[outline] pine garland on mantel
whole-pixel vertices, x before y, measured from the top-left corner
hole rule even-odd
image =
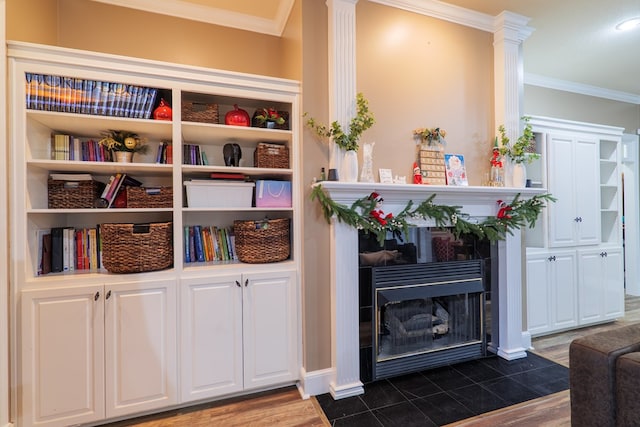
[[[380,216],[378,208],[379,199],[375,193],[357,200],[349,207],[337,203],[330,198],[321,186],[314,186],[311,195],[312,200],[317,199],[321,206],[325,218],[329,223],[333,216],[339,221],[356,228],[375,235],[378,242],[382,245],[388,233],[398,236],[408,236],[408,227],[412,220],[432,219],[437,227],[443,228],[450,227],[453,234],[457,238],[465,234],[472,234],[481,239],[485,238],[491,241],[503,240],[507,233],[513,234],[513,230],[526,226],[533,227],[542,210],[545,206],[545,202],[554,202],[555,198],[550,194],[535,195],[525,200],[520,199],[519,192],[509,204],[497,199],[498,211],[496,217],[489,217],[478,223],[469,221],[470,216],[462,212],[460,206],[437,205],[433,203],[435,193],[413,209],[414,203],[410,200],[404,209],[396,215]]]

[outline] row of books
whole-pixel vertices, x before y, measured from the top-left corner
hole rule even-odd
[[[183,144],[183,164],[188,165],[209,165],[208,159],[205,152],[201,150],[199,145],[193,144]]]
[[[78,137],[65,134],[53,134],[51,142],[51,160],[65,160],[92,161],[107,162],[112,160],[112,155],[110,151],[93,139],[88,139],[82,140]]]
[[[38,264],[36,275],[43,275],[51,273],[72,272],[79,270],[96,270],[101,268],[100,250],[99,227],[91,228],[54,227],[56,228],[37,230],[38,256]]]
[[[159,144],[156,156],[156,164],[172,164],[173,162],[172,143],[163,141]]]
[[[184,226],[184,250],[185,262],[189,263],[196,262],[219,261],[230,261],[238,259],[235,250],[235,238],[233,234],[232,228],[210,226],[197,225],[193,226]]]
[[[28,109],[61,112],[134,118],[149,119],[156,101],[158,89],[128,84],[85,79],[45,74],[31,73],[26,72],[25,76],[26,80],[26,105]]]

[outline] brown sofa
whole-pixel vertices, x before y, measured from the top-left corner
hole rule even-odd
[[[571,422],[572,426],[581,427],[638,426],[640,421],[640,352],[640,333],[640,323],[608,331],[595,333],[575,340],[570,344],[570,376]]]

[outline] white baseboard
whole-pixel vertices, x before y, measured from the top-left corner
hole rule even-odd
[[[330,382],[333,375],[333,369],[330,368],[308,372],[302,366],[300,374],[301,381],[298,385],[298,388],[303,399],[307,399],[312,396],[328,393],[330,388]]]

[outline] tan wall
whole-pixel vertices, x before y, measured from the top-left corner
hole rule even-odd
[[[329,259],[329,226],[322,216],[318,203],[310,200],[310,185],[314,178],[319,178],[322,166],[328,169],[328,150],[325,142],[321,142],[305,127],[302,138],[302,150],[304,161],[304,168],[302,174],[304,213],[304,229],[303,280],[305,322],[304,326],[305,336],[304,349],[307,371],[319,370],[331,366],[331,313]],[[303,76],[302,80],[303,102],[302,110],[326,123],[328,118],[328,99],[327,8],[323,1],[303,1]]]
[[[377,178],[378,168],[391,168],[395,174],[410,178],[415,154],[415,145],[411,134],[415,128],[423,127],[432,128],[439,127],[447,131],[445,152],[464,155],[470,185],[481,185],[483,174],[489,170],[491,147],[496,132],[493,128],[493,34],[369,2],[358,2],[357,7],[357,88],[368,100],[378,122],[362,138],[363,142],[375,141],[374,154],[374,169]]]
[[[55,45],[57,41],[57,0],[6,0],[6,38],[9,40],[14,40],[51,45]]]
[[[287,78],[297,78],[300,67],[285,66],[285,51],[282,47],[288,39],[239,30],[104,4],[99,2],[71,0],[9,0],[7,7],[8,24],[7,39],[46,44],[191,65]]]
[[[635,134],[640,125],[640,105],[627,103],[540,87],[525,85],[524,100],[524,112],[528,115],[535,115],[600,124],[623,127],[626,133]]]

